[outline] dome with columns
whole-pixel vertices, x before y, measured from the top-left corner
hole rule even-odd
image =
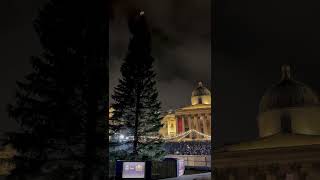
[[[298,107],[311,106],[319,104],[319,99],[317,94],[311,88],[304,84],[300,82],[296,81],[291,78],[290,68],[287,64],[282,67],[282,76],[281,81],[266,91],[265,95],[262,98],[260,105],[260,112],[270,111],[268,110],[290,107]]]
[[[207,88],[203,86],[202,82],[198,82],[198,86],[192,91],[191,101],[192,105],[203,104],[211,104],[211,93]]]
[[[259,133],[261,137],[273,135],[279,133],[290,133],[297,134],[316,135],[320,135],[320,113],[319,98],[316,92],[306,85],[293,79],[291,76],[290,67],[287,65],[283,65],[281,69],[282,69],[282,77],[280,81],[269,89],[266,92],[262,98],[260,104],[258,118]]]

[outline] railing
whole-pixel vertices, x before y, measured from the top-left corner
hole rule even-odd
[[[211,155],[168,155],[165,157],[174,158],[182,159],[184,160],[185,166],[190,167],[204,167],[211,168]]]
[[[152,179],[160,179],[174,177],[176,173],[176,169],[175,166],[176,166],[175,162],[171,161],[153,161],[152,164]]]

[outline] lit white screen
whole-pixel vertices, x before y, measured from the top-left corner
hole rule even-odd
[[[144,178],[145,176],[145,162],[123,162],[123,165],[122,178]]]

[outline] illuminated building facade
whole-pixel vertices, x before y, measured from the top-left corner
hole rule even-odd
[[[163,121],[164,127],[160,130],[160,134],[165,137],[174,137],[187,132],[193,130],[198,133],[191,133],[182,139],[187,140],[196,140],[205,138],[203,135],[207,135],[205,137],[211,136],[211,93],[200,81],[197,87],[193,90],[191,98],[191,105],[189,106],[178,109],[174,112],[170,112],[164,117]]]
[[[177,132],[176,120],[175,115],[171,110],[162,120],[162,124],[164,124],[164,127],[160,129],[160,134],[165,137],[172,137],[176,136]]]
[[[210,140],[211,136],[211,93],[200,81],[197,87],[192,91],[191,100],[191,105],[186,107],[180,108],[174,111],[170,111],[166,114],[162,120],[163,127],[159,131],[160,135],[165,138],[172,138],[179,136],[178,138],[176,139],[183,140]],[[114,110],[113,108],[109,108],[109,119],[112,119],[112,114]],[[122,130],[119,134],[126,134],[126,130]],[[184,135],[182,134],[187,134],[181,138],[180,137],[179,135]],[[113,123],[113,121],[109,121],[109,123]],[[113,137],[109,137],[110,140]],[[113,138],[117,139],[116,137]]]
[[[13,159],[17,152],[16,151],[11,145],[7,145],[3,146],[0,145],[0,180],[1,178],[1,177],[5,177],[11,173],[9,172],[15,168],[15,164],[13,160]],[[3,143],[4,140],[2,139],[0,139],[0,143]]]
[[[259,136],[256,140],[242,142],[217,149],[214,153],[215,157],[214,163],[215,169],[215,179],[220,180],[233,180],[237,179],[260,180],[318,180],[320,176],[320,112],[319,97],[316,92],[304,84],[293,79],[290,74],[290,67],[285,65],[282,68],[282,77],[279,83],[276,84],[267,90],[261,100],[260,105],[260,109],[257,118],[257,122],[259,130]]]

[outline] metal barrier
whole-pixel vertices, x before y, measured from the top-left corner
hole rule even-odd
[[[204,167],[211,168],[211,155],[168,155],[165,157],[176,158],[183,159],[185,163],[185,166],[190,167]]]
[[[211,155],[167,155],[166,157],[170,158],[174,158],[183,159],[185,164],[186,168],[201,168],[207,170],[211,169]],[[159,179],[169,177],[175,172],[173,172],[175,168],[172,168],[175,166],[172,162],[154,161],[152,163],[152,175],[153,179]],[[115,162],[110,161],[109,164],[109,179],[114,179],[115,175]]]

